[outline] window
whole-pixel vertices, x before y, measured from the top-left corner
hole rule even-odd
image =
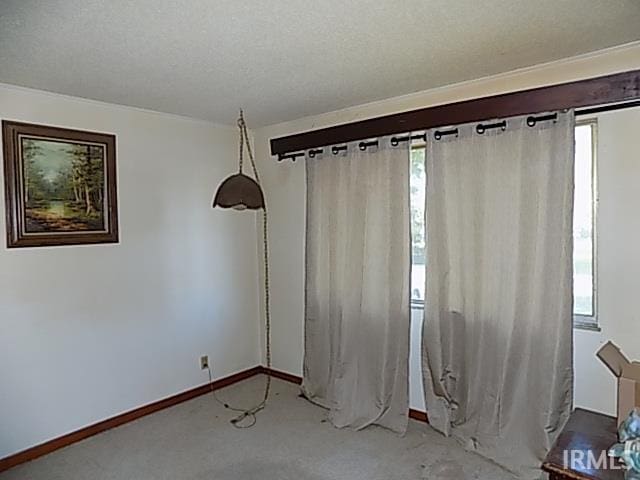
[[[595,233],[594,224],[597,199],[596,195],[595,170],[595,121],[577,124],[575,131],[575,180],[573,237],[574,243],[573,271],[574,277],[574,317],[576,325],[586,327],[597,327],[596,312],[595,277]]]
[[[575,184],[573,237],[574,241],[573,273],[574,277],[574,324],[586,328],[597,328],[595,284],[595,208],[597,200],[595,178],[596,165],[595,160],[595,121],[577,124],[575,132]],[[411,174],[410,179],[412,246],[412,256],[411,301],[413,307],[420,307],[424,305],[425,295],[425,276],[426,270],[424,209],[426,184],[425,161],[425,147],[416,145],[411,152]]]
[[[414,146],[411,151],[410,199],[411,207],[412,264],[411,283],[411,300],[412,306],[423,306],[425,297],[425,282],[426,264],[425,259],[426,237],[424,215],[426,184],[425,161],[425,150],[424,146]]]

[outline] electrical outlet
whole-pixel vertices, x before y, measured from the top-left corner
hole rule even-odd
[[[200,365],[202,370],[209,368],[209,360],[208,355],[204,355],[200,357]]]

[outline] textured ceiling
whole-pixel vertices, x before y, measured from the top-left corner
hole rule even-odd
[[[640,39],[640,0],[154,0],[0,0],[0,82],[226,123],[234,123],[238,106],[244,106],[251,128],[444,85],[584,53]]]

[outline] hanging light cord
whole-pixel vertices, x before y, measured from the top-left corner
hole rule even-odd
[[[265,342],[267,375],[263,398],[261,402],[255,406],[249,409],[236,408],[218,398],[214,389],[211,369],[207,366],[211,391],[215,400],[226,408],[240,414],[230,420],[230,423],[237,428],[250,428],[256,424],[256,414],[265,408],[270,393],[271,385],[271,377],[270,373],[271,363],[271,333],[269,263],[268,222],[268,217],[266,203],[265,201],[262,218],[263,234],[263,257],[264,279],[264,300],[265,322]],[[240,110],[240,116],[238,120],[238,125],[240,132],[239,170],[242,174],[243,164],[243,153],[245,141],[247,151],[254,176],[257,184],[262,188],[258,172],[249,140],[242,110]],[[249,422],[245,422],[248,418]]]

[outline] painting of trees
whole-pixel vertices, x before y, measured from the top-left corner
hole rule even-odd
[[[95,230],[104,228],[105,169],[104,148],[99,145],[53,141],[26,138],[22,140],[22,148],[24,179],[24,197],[26,209],[26,222],[28,231],[52,231]]]
[[[104,183],[104,173],[102,148],[97,146],[76,144],[71,147],[69,153],[72,158],[71,165],[70,182],[66,183],[73,193],[73,199],[76,204],[82,204],[86,215],[91,215],[102,210]]]
[[[116,136],[112,134],[78,130],[6,120],[1,120],[5,188],[7,248],[110,243],[119,242],[116,175]]]
[[[43,171],[33,160],[42,153],[42,149],[38,143],[30,139],[25,139],[22,148],[24,163],[24,175],[25,179],[24,188],[25,201],[27,205],[32,206],[37,202],[44,200],[47,196],[48,189],[48,185],[45,180]]]

